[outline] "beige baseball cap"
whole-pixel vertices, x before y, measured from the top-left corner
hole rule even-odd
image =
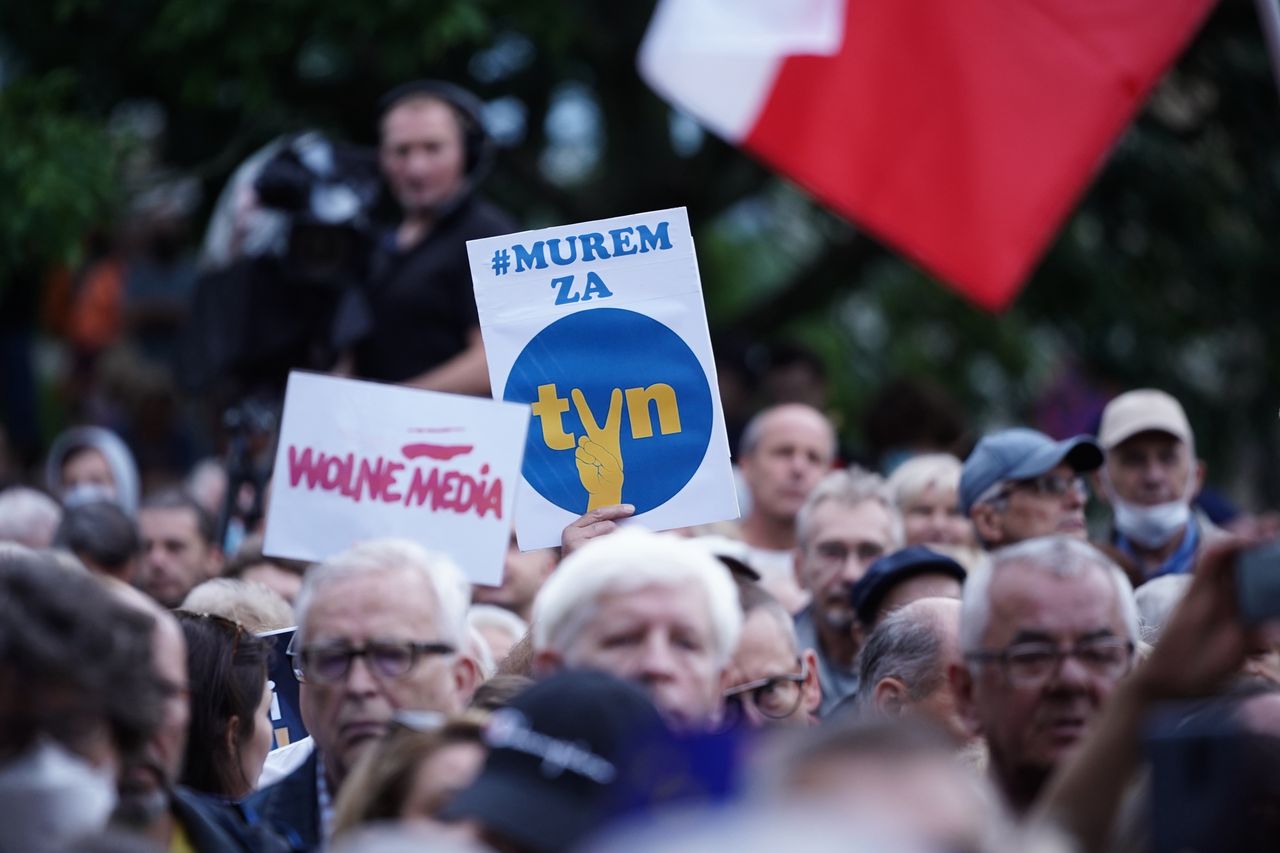
[[[1108,451],[1134,435],[1147,431],[1159,431],[1173,435],[1189,445],[1193,442],[1191,428],[1182,406],[1174,397],[1162,391],[1154,389],[1139,389],[1122,394],[1112,400],[1103,411],[1097,440],[1103,449]]]

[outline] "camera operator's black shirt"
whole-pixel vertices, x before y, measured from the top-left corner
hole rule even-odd
[[[387,381],[406,381],[445,362],[466,348],[468,332],[479,323],[465,244],[469,240],[515,232],[515,221],[499,208],[473,196],[433,227],[424,239],[406,251],[396,250],[393,234],[379,246],[373,257],[369,287],[365,291],[371,316],[371,329],[354,347],[354,368],[358,377]]]

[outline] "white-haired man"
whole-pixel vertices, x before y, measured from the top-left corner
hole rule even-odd
[[[743,621],[736,588],[727,567],[701,549],[677,537],[630,528],[590,542],[564,560],[539,593],[533,609],[534,669],[539,674],[574,668],[598,669],[641,684],[672,726],[686,730],[706,729],[720,718],[724,671],[737,645]]]
[[[34,489],[22,486],[15,486],[0,491],[0,542],[13,542],[35,549],[50,547],[63,516],[62,508],[49,496]]]
[[[295,671],[299,673],[301,714],[317,750],[292,774],[251,798],[248,806],[301,849],[316,849],[328,835],[333,799],[358,758],[385,732],[395,712],[402,710],[430,710],[451,713],[462,710],[479,680],[475,662],[460,652],[467,638],[465,623],[470,587],[451,561],[404,540],[383,539],[363,543],[309,570],[295,606],[298,624],[293,647]]]
[[[876,559],[902,546],[902,524],[900,514],[887,497],[883,479],[877,475],[855,468],[828,474],[809,495],[797,518],[798,538],[795,560],[796,581],[811,595],[811,604],[794,618],[800,645],[816,650],[822,693],[821,715],[826,715],[844,698],[858,691],[858,676],[855,660],[861,644],[851,589]]]
[[[1070,536],[1061,535],[1030,540],[995,551],[968,576],[963,593],[960,634],[965,665],[951,666],[950,674],[963,715],[974,732],[986,737],[994,780],[1014,810],[1023,813],[1031,806],[1052,773],[1077,746],[1108,697],[1132,667],[1138,634],[1138,620],[1131,587],[1123,572],[1092,545]]]

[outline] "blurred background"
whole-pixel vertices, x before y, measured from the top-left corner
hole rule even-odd
[[[885,468],[910,448],[943,447],[964,454],[978,433],[1020,421],[1060,436],[1093,430],[1104,402],[1121,390],[1149,384],[1170,391],[1186,406],[1215,486],[1246,507],[1280,506],[1280,343],[1271,332],[1280,326],[1280,105],[1253,2],[1223,1],[1123,138],[1013,307],[999,316],[980,311],[660,100],[638,77],[634,61],[653,3],[574,0],[385,0],[356,4],[340,0],[49,0],[5,5],[0,47],[0,484],[28,476],[63,425],[88,421],[116,428],[132,445],[149,486],[175,479],[226,442],[220,413],[230,394],[188,361],[206,306],[192,310],[210,219],[230,177],[245,160],[280,135],[316,129],[334,141],[373,146],[378,96],[399,82],[427,76],[453,81],[478,93],[500,150],[483,192],[531,228],[682,205],[690,211],[730,432],[764,403],[797,398],[829,410],[840,426],[846,458]]]

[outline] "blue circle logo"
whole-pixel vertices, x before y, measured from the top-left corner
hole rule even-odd
[[[535,335],[515,361],[502,396],[505,400],[531,404],[533,410],[524,459],[523,475],[537,492],[552,503],[577,515],[619,501],[634,504],[638,514],[662,505],[681,490],[701,465],[709,444],[713,411],[711,391],[701,364],[685,342],[669,328],[648,316],[622,309],[600,308],[577,312],[555,321]]]

